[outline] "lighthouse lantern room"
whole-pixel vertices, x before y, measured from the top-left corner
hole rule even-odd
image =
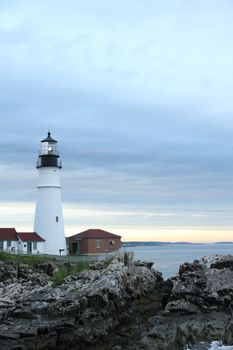
[[[50,132],[48,132],[48,136],[43,140],[41,142],[41,147],[37,163],[37,168],[39,172],[39,177],[37,189],[37,197],[34,224],[34,231],[36,232],[45,239],[44,248],[44,253],[53,255],[66,254],[66,243],[64,231],[64,225],[61,194],[60,175],[60,169],[62,168],[62,164],[60,160],[59,152],[57,150],[57,141],[52,138]]]
[[[53,166],[57,167],[62,168],[61,162],[59,160],[59,154],[57,150],[57,141],[52,138],[50,132],[48,132],[48,136],[43,140],[41,142],[41,148],[37,164],[37,168],[43,167],[46,166]]]

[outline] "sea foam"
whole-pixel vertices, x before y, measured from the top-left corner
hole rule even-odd
[[[208,349],[209,350],[233,350],[233,345],[224,345],[223,346],[222,341],[213,341]],[[206,344],[204,343],[200,343],[200,348],[199,346],[195,347],[195,350],[201,349],[199,350],[203,349],[202,344]],[[192,350],[189,348],[187,348],[187,350]]]

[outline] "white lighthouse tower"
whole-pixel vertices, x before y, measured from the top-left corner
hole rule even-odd
[[[52,138],[50,132],[48,132],[48,136],[43,140],[41,142],[41,148],[38,159],[37,168],[39,171],[39,179],[37,189],[37,198],[34,225],[34,230],[45,239],[44,248],[44,253],[47,254],[60,255],[58,254],[66,255],[66,243],[64,231],[64,226],[62,206],[61,191],[60,178],[59,174],[62,167],[57,148],[57,141]]]

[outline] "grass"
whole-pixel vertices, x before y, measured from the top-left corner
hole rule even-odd
[[[80,262],[74,265],[68,266],[64,266],[61,268],[60,268],[58,272],[56,272],[52,278],[52,280],[55,286],[61,285],[66,277],[70,275],[74,274],[78,272],[81,272],[85,270],[89,270],[90,268],[90,262],[86,261],[80,261]]]
[[[59,261],[64,263],[69,263],[69,266],[62,266],[54,275],[51,279],[55,286],[61,285],[66,277],[75,273],[90,269],[90,264],[96,261],[96,257],[70,257],[68,256],[61,259],[59,257],[55,257],[39,255],[24,255],[12,254],[5,252],[0,252],[0,261],[26,264],[31,266],[42,263],[50,261]],[[112,259],[110,258],[104,260],[104,264],[106,268],[110,264]]]
[[[63,263],[67,263],[76,264],[84,262],[92,262],[96,261],[96,257],[94,256],[73,256],[67,255],[67,256],[47,255],[33,255],[13,254],[6,252],[4,252],[0,251],[0,260],[7,262],[11,262],[22,263],[26,264],[31,265],[37,264],[50,261],[57,261]]]
[[[54,260],[46,256],[28,255],[22,255],[12,254],[4,252],[0,252],[0,260],[7,262],[12,262],[26,264],[32,266],[35,264],[39,264],[44,262]]]

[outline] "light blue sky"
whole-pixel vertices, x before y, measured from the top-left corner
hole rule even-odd
[[[4,1],[0,2],[0,144],[1,150],[0,173],[0,226],[14,226],[18,229],[32,229],[37,175],[35,164],[40,141],[50,127],[53,137],[58,140],[64,167],[62,173],[63,194],[67,236],[90,227],[100,227],[123,235],[123,239],[180,240],[228,240],[233,238],[233,24],[233,2],[229,0],[166,0],[130,0],[126,1],[96,0],[39,1],[30,0]]]

